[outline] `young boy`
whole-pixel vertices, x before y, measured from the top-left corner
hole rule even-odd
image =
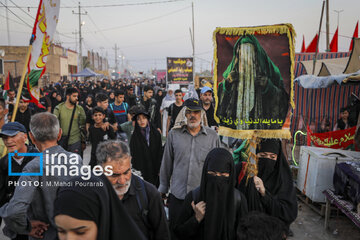
[[[115,101],[109,105],[110,110],[114,113],[118,125],[120,125],[128,121],[131,121],[131,118],[129,114],[128,113],[128,105],[124,100],[125,93],[121,90],[117,90],[116,92],[115,90]]]
[[[100,142],[105,141],[109,139],[114,139],[116,138],[116,134],[113,129],[111,124],[107,130],[103,130],[103,126],[106,113],[104,109],[100,107],[95,107],[92,112],[92,118],[95,124],[91,124],[89,128],[89,139],[91,143],[92,147],[91,152],[91,159],[89,164],[92,168],[97,164],[96,151],[97,147]]]

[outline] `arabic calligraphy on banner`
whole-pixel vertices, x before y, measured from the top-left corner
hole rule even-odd
[[[308,136],[308,141],[312,142],[315,146],[320,147],[328,148],[341,149],[345,149],[349,147],[350,145],[354,144],[354,139],[356,128],[356,126],[351,128],[343,130],[329,132],[323,133],[312,133],[308,126],[307,128]]]
[[[240,126],[245,125],[245,124],[249,126],[252,125],[268,125],[268,126],[276,124],[280,126],[280,128],[283,124],[285,122],[281,119],[259,119],[261,118],[255,119],[237,119],[233,120],[230,116],[230,118],[220,117],[221,123],[222,123],[227,126],[233,126],[231,125]]]
[[[167,80],[169,84],[188,84],[192,82],[193,78],[193,58],[167,58]]]

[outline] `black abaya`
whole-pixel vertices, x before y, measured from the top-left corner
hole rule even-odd
[[[270,159],[262,158],[259,159],[258,169],[259,171],[258,177],[262,179],[266,192],[264,197],[257,191],[254,183],[253,178],[249,178],[247,185],[246,182],[247,176],[243,178],[239,186],[239,190],[246,196],[248,203],[249,211],[259,211],[264,212],[271,216],[279,218],[289,226],[297,217],[297,200],[290,169],[281,149],[281,144],[276,144],[277,150],[273,149],[272,151],[266,149],[266,147],[261,150],[263,152],[271,152],[277,153],[278,156],[276,161]]]
[[[130,143],[130,147],[132,159],[132,167],[137,170],[141,171],[143,179],[157,186],[158,186],[159,182],[159,174],[162,157],[162,142],[160,133],[149,123],[150,127],[149,142],[150,144],[148,145],[146,138],[141,131],[141,129],[136,122],[134,131],[132,135]]]

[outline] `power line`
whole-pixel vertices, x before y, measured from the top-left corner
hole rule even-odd
[[[35,17],[31,16],[30,14],[25,11],[15,3],[11,0],[8,0],[15,5],[15,7],[19,9],[34,20],[35,20]],[[72,39],[74,38],[71,37],[61,33],[57,30],[56,29],[56,33],[61,36]],[[28,24],[27,26],[29,26]]]
[[[175,13],[180,12],[186,9],[190,8],[190,6],[184,8],[182,8],[178,10],[171,12],[170,12],[166,14],[151,18],[147,19],[137,22],[130,24],[123,25],[121,26],[113,27],[101,30],[98,31],[101,32],[113,30],[117,29],[124,28],[136,25],[147,22],[155,20],[171,15]],[[85,32],[83,33],[87,33],[89,32]],[[96,34],[96,31],[95,32]]]
[[[90,15],[89,13],[88,15],[87,15],[90,20],[94,26],[98,29],[98,32],[100,32],[104,39],[107,41],[111,42],[112,41],[108,39],[105,35],[105,34],[102,33],[102,32],[97,25]]]
[[[338,36],[350,39],[352,39],[352,37],[338,34]],[[321,33],[325,33],[327,32],[321,31]],[[334,35],[336,33],[330,33],[330,34]]]
[[[134,45],[125,46],[121,47],[123,49],[135,47],[144,46],[155,45],[157,44],[170,42],[176,40],[178,40],[183,39],[188,37],[186,36],[181,36],[179,37],[173,38],[165,40],[154,42],[140,44]]]
[[[5,5],[1,2],[0,3],[6,8],[8,8],[6,9],[10,12],[25,24],[31,28],[33,27],[30,25],[21,18],[19,16],[9,9],[9,7]]]
[[[29,26],[24,24],[21,22],[19,22],[10,18],[8,19],[13,22],[14,22],[23,26],[29,27]],[[5,16],[1,15],[0,16],[0,17],[7,18]],[[9,32],[13,32],[15,31],[11,31]]]
[[[25,11],[11,0],[8,0],[12,3],[19,9],[23,12],[30,17],[35,20],[35,17],[31,16],[30,14]]]
[[[166,1],[161,1],[147,2],[129,3],[118,4],[96,5],[92,5],[82,6],[85,8],[99,8],[104,7],[102,8],[110,7],[114,7],[133,6],[139,6],[146,5],[161,4],[168,3],[181,2],[186,0],[168,0]],[[22,6],[19,6],[19,8],[26,8],[24,9],[33,8],[37,8],[39,7],[33,6],[26,7]],[[59,8],[68,8],[75,9],[78,7],[66,6],[62,6]],[[15,8],[15,6],[9,6],[9,8]]]

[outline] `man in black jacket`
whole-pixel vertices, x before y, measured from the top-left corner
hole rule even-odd
[[[0,135],[4,142],[4,143],[8,150],[8,152],[13,154],[16,150],[19,153],[36,153],[38,152],[35,148],[30,145],[26,145],[27,136],[27,132],[25,127],[21,124],[17,122],[11,122],[4,125],[1,130]],[[0,159],[0,207],[9,201],[12,197],[14,193],[17,182],[20,176],[10,176],[9,161],[9,156],[8,154]],[[11,173],[21,173],[26,164],[30,162],[35,156],[20,156],[16,154],[11,157]],[[28,239],[28,235],[17,235],[16,240]]]
[[[126,143],[117,141],[107,141],[99,144],[97,150],[97,155],[98,164],[102,165],[104,169],[112,168],[113,174],[108,178],[124,206],[129,214],[137,224],[139,228],[148,239],[166,240],[170,239],[170,234],[168,228],[167,221],[161,197],[155,186],[151,184],[132,173],[131,157],[129,149]]]
[[[161,128],[161,118],[160,113],[157,106],[159,104],[161,105],[161,103],[156,103],[158,102],[153,98],[154,91],[152,87],[147,85],[147,86],[144,87],[144,93],[138,104],[143,106],[150,116],[150,120],[155,127],[156,129],[160,130]]]

